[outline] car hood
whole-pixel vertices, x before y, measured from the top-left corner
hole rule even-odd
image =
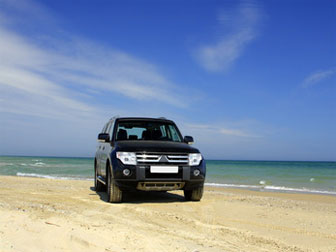
[[[189,145],[185,143],[174,142],[162,141],[144,141],[140,140],[134,141],[126,140],[128,141],[117,141],[115,146],[117,151],[138,152],[161,152],[182,153],[199,153],[198,149],[194,148]]]

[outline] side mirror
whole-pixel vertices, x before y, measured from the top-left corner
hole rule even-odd
[[[100,133],[98,136],[98,141],[101,142],[109,142],[110,141],[110,137],[108,133]]]
[[[185,136],[184,138],[184,142],[188,144],[193,144],[194,142],[193,137],[191,136]]]

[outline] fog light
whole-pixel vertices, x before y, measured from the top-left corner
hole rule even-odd
[[[200,172],[198,169],[195,169],[193,172],[194,176],[199,176]]]
[[[129,176],[130,174],[130,170],[129,169],[125,169],[124,168],[123,173],[125,176]]]

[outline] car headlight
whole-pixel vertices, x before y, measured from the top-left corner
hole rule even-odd
[[[189,165],[192,166],[198,166],[200,163],[202,159],[202,155],[199,153],[191,153],[193,154],[189,154]]]
[[[136,154],[133,152],[118,152],[117,151],[116,156],[123,164],[128,165],[136,165],[137,163]]]

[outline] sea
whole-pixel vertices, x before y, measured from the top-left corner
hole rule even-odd
[[[206,181],[206,185],[217,187],[242,188],[251,190],[266,191],[273,191],[299,193],[307,193],[336,195],[336,162],[322,162],[290,161],[244,161],[222,160],[206,160],[207,170]],[[77,180],[93,180],[94,172],[93,168],[94,158],[48,157],[29,157],[7,156],[0,156],[0,175],[28,177],[34,177],[50,179]]]

